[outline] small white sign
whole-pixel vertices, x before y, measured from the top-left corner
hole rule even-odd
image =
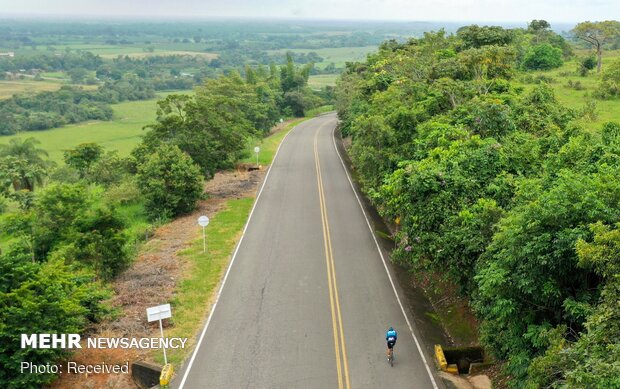
[[[260,151],[260,149],[257,145],[254,149],[254,150],[255,153],[259,153]]]
[[[198,224],[203,227],[206,227],[209,223],[209,218],[206,216],[200,216],[198,219]]]
[[[151,322],[164,319],[171,317],[171,309],[170,304],[165,304],[158,306],[147,308],[147,318],[148,322]]]

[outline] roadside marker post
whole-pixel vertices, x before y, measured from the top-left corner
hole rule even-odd
[[[205,228],[209,223],[209,219],[208,217],[203,215],[198,218],[198,224],[202,227],[203,235],[203,253],[207,252],[206,251],[206,235]]]
[[[254,149],[254,151],[256,154],[256,165],[258,169],[259,166],[259,155],[260,149],[257,145]]]
[[[161,339],[163,340],[164,336],[163,333],[163,329],[162,320],[171,317],[171,309],[170,304],[166,304],[148,308],[147,309],[147,318],[148,322],[152,322],[158,320],[160,329]],[[165,366],[169,363],[167,361],[167,356],[165,346],[163,349]]]

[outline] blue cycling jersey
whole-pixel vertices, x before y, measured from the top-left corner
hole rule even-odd
[[[391,340],[395,341],[397,338],[397,332],[393,330],[391,331],[388,330],[386,333],[386,340]]]

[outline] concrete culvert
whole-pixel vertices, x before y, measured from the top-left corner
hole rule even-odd
[[[479,366],[481,364],[486,364],[484,352],[481,347],[451,347],[443,349],[446,360],[448,364],[455,364],[458,368],[459,374],[470,374],[470,367],[473,365]]]

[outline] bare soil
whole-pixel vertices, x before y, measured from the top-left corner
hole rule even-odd
[[[141,247],[140,253],[130,268],[110,284],[116,293],[109,303],[120,312],[115,319],[102,322],[94,326],[89,332],[88,337],[149,337],[158,336],[159,331],[156,323],[148,324],[146,318],[146,308],[170,301],[174,296],[177,284],[183,277],[187,265],[179,257],[177,253],[190,245],[199,232],[196,221],[199,216],[205,214],[213,215],[219,211],[227,200],[254,196],[265,173],[264,169],[249,172],[239,171],[217,173],[214,178],[205,184],[205,190],[209,199],[200,201],[195,211],[158,228],[151,239]],[[85,388],[100,388],[115,389],[136,387],[129,375],[119,374],[101,374],[89,376],[85,374],[63,374],[49,387],[54,389]],[[150,351],[127,349],[90,349],[84,348],[77,351],[70,360],[82,364],[99,364],[103,362],[110,364],[122,364],[147,359]]]
[[[440,372],[439,374],[443,381],[449,389],[491,389],[492,385],[491,381],[487,375],[477,375],[464,377],[444,372]]]

